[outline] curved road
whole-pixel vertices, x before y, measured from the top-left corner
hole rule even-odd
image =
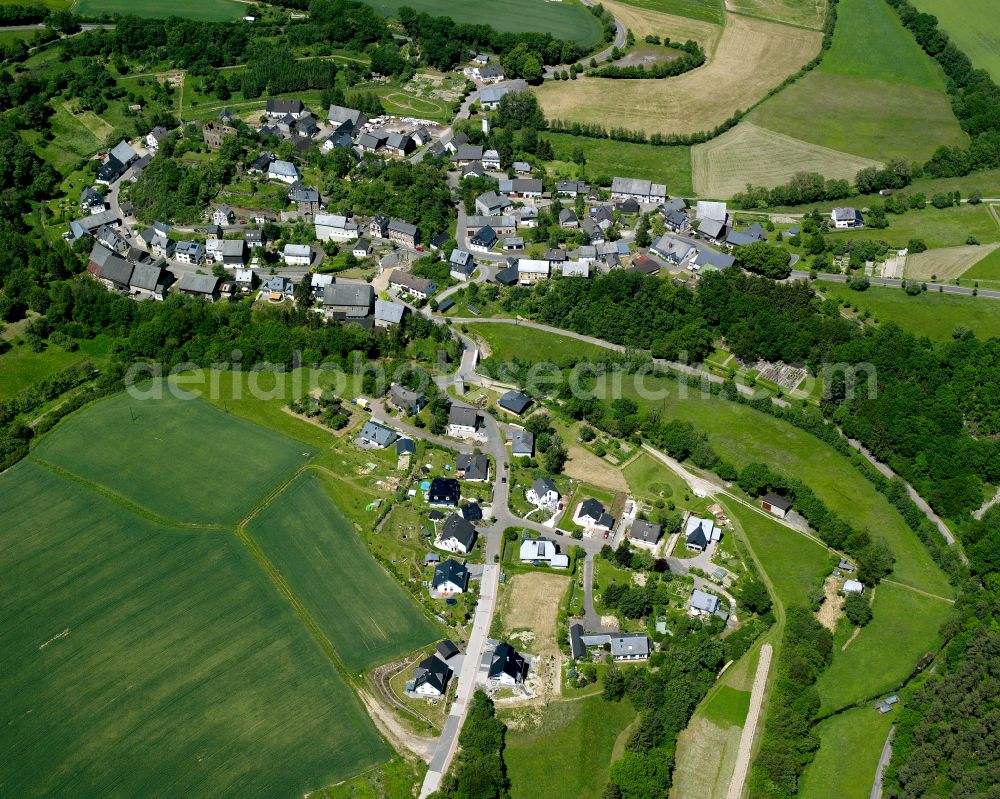
[[[586,66],[592,58],[599,62],[607,61],[615,47],[621,48],[625,45],[627,37],[627,33],[626,29],[619,20],[615,18],[616,33],[615,38],[612,44],[604,50],[591,56],[587,56],[574,63]],[[560,66],[546,68],[543,75],[544,80],[551,79],[556,73],[569,69],[570,65],[558,65]],[[593,0],[581,0],[582,3],[589,8],[594,6]]]

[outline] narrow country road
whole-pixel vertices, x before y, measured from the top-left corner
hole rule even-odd
[[[772,649],[771,644],[764,644],[761,649],[758,665],[753,684],[748,714],[742,730],[733,776],[727,794],[727,799],[741,799],[750,765],[754,739],[759,724],[762,705],[771,661]]]
[[[892,752],[892,744],[895,732],[895,726],[893,725],[889,732],[881,753],[872,787],[870,794],[870,799],[881,799],[882,793],[882,784],[884,771],[890,761]]]

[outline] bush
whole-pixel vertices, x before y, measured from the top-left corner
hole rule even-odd
[[[860,292],[865,291],[870,287],[870,281],[867,276],[861,275],[851,276],[848,282],[849,289]]]

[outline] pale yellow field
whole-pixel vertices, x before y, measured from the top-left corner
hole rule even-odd
[[[826,0],[726,0],[727,10],[775,21],[817,29],[822,29],[826,10]]]
[[[631,30],[638,40],[642,40],[646,35],[655,34],[661,37],[669,36],[672,41],[684,41],[691,39],[698,41],[708,54],[712,53],[722,31],[722,27],[712,23],[646,9],[613,0],[602,1],[602,5],[620,21],[627,29]]]
[[[759,186],[773,187],[787,182],[796,172],[817,172],[828,178],[854,179],[860,169],[870,166],[881,166],[878,162],[806,142],[756,126],[744,121],[721,136],[692,148],[692,180],[695,193],[701,196],[727,198],[745,189],[747,183]]]
[[[925,252],[907,256],[904,272],[904,277],[929,281],[934,275],[939,280],[949,280],[961,276],[973,266],[1000,246],[1000,244],[995,243],[983,245],[971,245],[932,249]]]
[[[732,116],[736,110],[748,108],[816,55],[821,43],[821,33],[731,14],[714,54],[705,66],[677,77],[664,79],[622,80],[582,77],[575,81],[546,81],[536,92],[547,118],[588,123],[600,121],[607,127],[620,127],[652,133],[693,133],[711,130]]]

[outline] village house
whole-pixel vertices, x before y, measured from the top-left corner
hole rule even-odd
[[[511,428],[508,433],[506,443],[510,445],[512,457],[526,457],[530,458],[534,453],[534,435],[529,431],[519,428]]]
[[[416,145],[412,139],[408,134],[395,132],[388,134],[385,145],[386,150],[394,155],[400,156],[404,156],[416,149]]]
[[[472,255],[468,252],[464,250],[456,248],[451,253],[448,260],[450,272],[450,276],[457,280],[467,281],[474,273],[477,267]]]
[[[93,235],[99,229],[105,226],[117,226],[120,222],[119,215],[113,210],[103,210],[80,219],[70,222],[70,232],[74,239],[82,238],[89,235]]]
[[[333,127],[336,132],[344,132],[352,135],[362,128],[368,120],[367,116],[363,112],[359,110],[334,105],[330,105],[328,111],[327,121],[329,125]]]
[[[235,219],[235,215],[231,207],[225,204],[219,204],[213,211],[211,219],[214,225],[224,226],[232,224]]]
[[[145,136],[145,142],[148,149],[155,154],[158,150],[161,143],[167,139],[170,134],[167,129],[161,126],[156,126]]]
[[[458,554],[468,554],[474,547],[477,537],[477,532],[473,525],[457,513],[452,513],[444,522],[441,533],[435,543],[436,547]]]
[[[488,680],[504,686],[515,686],[523,684],[528,672],[528,664],[524,656],[520,654],[508,643],[500,643],[494,651],[488,673]]]
[[[596,532],[608,532],[614,527],[615,519],[605,511],[604,506],[597,500],[589,497],[578,505],[574,513],[573,522],[591,533]]]
[[[520,545],[519,558],[522,563],[538,566],[547,566],[553,568],[569,568],[569,555],[559,553],[555,542],[547,539],[538,539],[528,538],[523,540]]]
[[[723,606],[721,601],[717,596],[708,593],[699,589],[693,589],[689,602],[689,611],[691,616],[709,616],[714,615],[727,621],[730,613]]]
[[[416,225],[398,219],[394,219],[389,222],[387,229],[389,240],[408,248],[415,248],[419,237],[419,231]]]
[[[554,512],[559,506],[560,494],[555,484],[547,478],[540,477],[535,479],[531,486],[526,493],[526,498],[528,502],[540,508]]]
[[[513,390],[505,392],[499,399],[497,403],[499,407],[515,415],[522,415],[526,411],[533,401],[530,397],[520,392]]]
[[[509,197],[529,199],[536,199],[542,197],[544,190],[542,181],[539,179],[519,178],[513,179],[501,179],[499,182],[499,192]]]
[[[669,263],[676,265],[682,264],[694,255],[697,251],[695,247],[689,243],[670,234],[664,234],[655,241],[649,250]]]
[[[375,153],[386,144],[389,135],[383,130],[379,129],[365,132],[359,136],[357,143],[362,152]]]
[[[268,278],[262,286],[262,292],[271,302],[278,302],[294,297],[294,283],[289,277],[275,275]]]
[[[463,144],[457,147],[450,160],[460,165],[475,162],[481,162],[483,158],[483,148],[479,145]]]
[[[303,185],[300,181],[295,181],[291,186],[288,193],[289,199],[296,204],[296,209],[299,214],[308,215],[315,215],[320,211],[321,205],[321,197],[318,189]]]
[[[326,286],[331,285],[335,282],[334,276],[330,274],[314,273],[310,277],[310,288],[315,299],[321,300],[324,294]]]
[[[701,552],[708,548],[709,544],[720,540],[722,530],[710,519],[705,519],[689,516],[685,528],[685,546],[690,551]]]
[[[406,306],[400,303],[378,299],[375,301],[374,316],[374,327],[382,329],[387,329],[393,325],[400,324],[407,310]]]
[[[262,230],[258,229],[249,229],[244,231],[243,237],[247,247],[251,249],[263,247],[266,242],[266,239]]]
[[[495,110],[499,105],[502,98],[512,90],[512,86],[509,84],[505,85],[495,85],[482,88],[479,93],[479,100],[481,108],[485,110]]]
[[[664,184],[655,184],[648,180],[618,177],[612,179],[611,194],[612,200],[619,201],[631,199],[639,203],[662,203],[666,198],[666,188]]]
[[[142,300],[150,299],[161,301],[166,297],[166,290],[168,283],[172,280],[172,276],[166,269],[166,262],[161,259],[155,263],[135,263],[129,281],[129,295],[135,299]]]
[[[232,240],[221,240],[221,247],[222,263],[229,268],[235,268],[245,266],[248,258],[248,250],[245,241],[241,238]]]
[[[502,215],[504,211],[512,206],[512,202],[507,198],[495,192],[492,191],[481,194],[475,201],[475,208],[478,214],[485,216],[497,216]]]
[[[726,237],[726,244],[731,247],[735,248],[759,242],[766,242],[767,238],[763,227],[759,223],[754,222],[743,231],[731,230]]]
[[[452,403],[449,410],[447,430],[448,435],[457,438],[473,437],[479,434],[482,422],[482,418],[474,408]]]
[[[308,111],[301,100],[297,99],[286,99],[276,98],[274,99],[268,99],[265,112],[268,117],[276,119],[291,115],[297,118]]]
[[[107,203],[105,197],[88,185],[81,194],[80,203],[81,210],[86,212],[89,215],[99,214],[107,209]]]
[[[385,216],[380,214],[374,216],[369,223],[369,234],[372,238],[379,239],[385,239],[388,233],[389,219]]]
[[[182,263],[193,264],[201,264],[205,259],[205,250],[204,245],[198,242],[188,241],[182,241],[176,243],[174,250],[174,259]]]
[[[486,225],[475,232],[469,240],[469,246],[471,250],[482,253],[487,253],[498,243],[498,235],[496,230],[490,225]]]
[[[359,238],[357,242],[353,246],[352,253],[356,258],[361,259],[367,258],[372,253],[372,243],[366,238]]]
[[[564,229],[574,229],[579,227],[579,219],[574,211],[568,208],[564,208],[559,213],[558,218],[559,226]]]
[[[294,164],[288,161],[280,160],[272,160],[267,167],[267,177],[271,180],[276,180],[291,185],[300,179],[300,174]]]
[[[176,285],[178,292],[191,296],[198,297],[213,302],[221,298],[219,289],[220,279],[212,275],[202,275],[185,271]]]
[[[436,565],[431,583],[431,589],[439,595],[444,596],[464,593],[467,588],[469,577],[469,572],[466,566],[450,558]]]
[[[560,272],[563,277],[580,277],[585,278],[589,277],[590,271],[589,262],[578,260],[563,262],[560,266]]]
[[[840,208],[834,208],[831,212],[830,219],[835,229],[851,229],[864,227],[864,222],[862,214],[854,208],[848,207],[842,207]]]
[[[389,286],[403,293],[408,294],[418,299],[423,300],[433,295],[437,288],[436,283],[428,279],[415,276],[410,273],[395,268],[389,275]]]
[[[628,538],[637,545],[649,548],[655,548],[659,541],[662,535],[662,526],[642,519],[636,519],[631,526],[628,533]]]
[[[394,382],[390,387],[388,398],[389,405],[402,411],[407,415],[413,415],[420,412],[426,402],[426,398],[418,392],[408,389]]]
[[[492,170],[496,171],[501,169],[501,160],[498,151],[494,149],[488,149],[483,152],[481,160],[483,167],[487,170]]]
[[[372,447],[383,449],[394,443],[398,439],[398,434],[393,430],[375,421],[369,420],[364,424],[360,433],[360,440]]]
[[[569,180],[561,180],[556,182],[556,194],[561,197],[575,197],[581,194],[585,196],[589,193],[590,189],[589,185],[583,181]]]
[[[338,241],[347,242],[358,238],[359,230],[357,223],[342,215],[322,214],[317,214],[314,218],[315,236],[318,241]]]
[[[451,674],[451,669],[444,661],[433,655],[421,661],[413,671],[412,691],[416,694],[423,697],[440,697],[445,695],[449,678]]]
[[[306,244],[286,244],[282,252],[282,262],[287,266],[307,266],[311,263],[313,255],[311,246]]]
[[[244,268],[235,270],[234,281],[238,289],[245,292],[253,290],[256,286],[259,280],[256,272],[251,269]]]
[[[493,84],[503,81],[505,77],[504,69],[499,63],[495,62],[478,68],[478,77],[481,82]]]
[[[342,321],[364,323],[373,312],[375,295],[373,287],[366,283],[346,281],[339,281],[325,287],[323,297],[324,314],[330,319]]]
[[[469,482],[485,482],[489,480],[490,467],[489,460],[486,455],[480,454],[459,454],[456,458],[456,476],[459,478]]]
[[[466,217],[466,224],[465,233],[467,237],[474,236],[483,226],[490,226],[498,236],[511,236],[516,235],[517,229],[517,221],[515,217],[510,215],[494,216],[486,216],[477,215]]]
[[[524,238],[519,236],[515,236],[513,237],[505,237],[502,242],[502,249],[509,252],[514,251],[519,251],[523,250],[525,245]]]
[[[518,282],[522,285],[530,285],[549,277],[551,268],[549,260],[525,259],[520,259],[517,264]]]

